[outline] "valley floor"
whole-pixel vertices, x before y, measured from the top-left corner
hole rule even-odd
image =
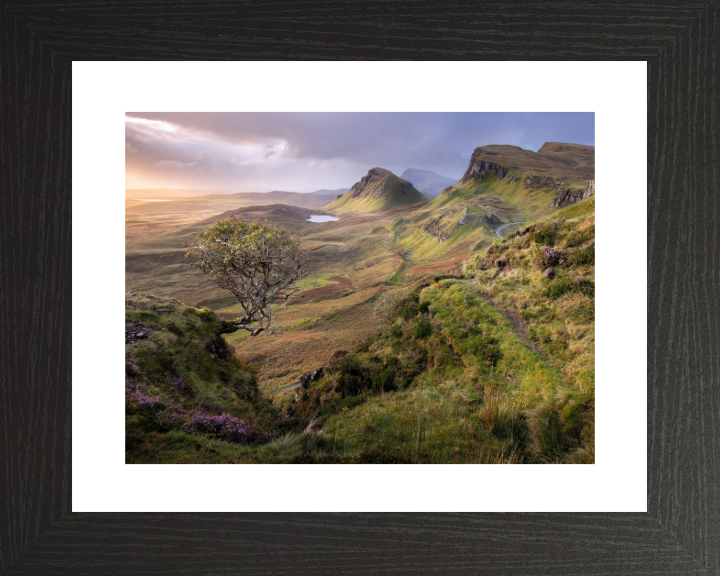
[[[131,225],[141,233],[128,233],[126,265],[129,320],[158,327],[147,339],[128,345],[129,421],[128,462],[384,462],[489,463],[594,462],[594,201],[594,197],[530,224],[508,223],[499,241],[501,228],[478,227],[440,242],[422,231],[422,208],[404,207],[377,214],[347,215],[334,222],[316,224],[287,213],[256,212],[300,233],[303,247],[309,252],[313,276],[302,281],[298,295],[275,310],[282,331],[279,335],[251,337],[245,331],[227,335],[223,341],[235,352],[208,352],[214,327],[239,316],[238,305],[187,265],[180,247],[197,229],[187,215],[155,227],[152,215],[137,216]],[[233,418],[257,427],[250,441],[233,441],[226,424]],[[304,388],[277,392],[296,383],[300,375],[324,366],[324,375]],[[137,399],[144,396],[163,400],[151,411]],[[185,342],[193,342],[202,360],[185,355]],[[149,387],[146,393],[137,391],[140,379]],[[207,424],[208,413],[223,423]],[[156,312],[170,305],[172,313]]]
[[[451,253],[411,262],[404,259],[404,248],[396,241],[390,227],[397,219],[412,213],[413,209],[398,209],[388,213],[344,216],[337,222],[319,223],[273,218],[275,222],[301,233],[303,247],[310,253],[311,276],[300,283],[300,291],[290,301],[275,307],[275,316],[282,329],[277,336],[253,338],[243,331],[225,336],[229,342],[259,369],[258,376],[262,390],[268,393],[295,382],[300,374],[324,365],[335,350],[351,350],[369,338],[382,324],[372,306],[384,292],[397,290],[403,285],[455,270],[469,253],[466,246]],[[154,234],[146,232],[152,225],[149,221],[140,240],[128,240],[126,272],[126,289],[133,293],[147,293],[175,298],[185,303],[212,309],[220,318],[231,320],[241,315],[241,309],[234,299],[188,265],[180,245],[190,237],[195,229],[184,222],[176,227],[166,225]],[[170,246],[178,249],[166,251]]]

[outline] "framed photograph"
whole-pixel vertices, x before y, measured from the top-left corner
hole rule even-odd
[[[5,466],[0,543],[2,573],[278,573],[431,572],[532,574],[715,573],[720,566],[714,475],[718,466],[713,223],[718,148],[715,104],[716,5],[573,8],[553,4],[511,11],[500,26],[473,9],[449,8],[455,41],[403,5],[318,11],[312,24],[296,5],[271,14],[259,5],[214,8],[198,19],[189,6],[145,22],[115,6],[47,11],[12,4],[2,8],[3,181],[8,189],[3,400]],[[347,37],[368,36],[355,51],[346,46]],[[384,21],[384,36],[366,31]],[[408,25],[425,39],[407,38]]]
[[[645,409],[645,370],[627,356],[645,358],[645,269],[638,267],[619,278],[605,255],[621,250],[631,235],[642,248],[645,228],[644,174],[621,162],[632,150],[644,158],[646,142],[645,63],[484,63],[486,74],[508,73],[534,83],[565,74],[603,87],[586,95],[525,95],[501,88],[483,95],[481,112],[474,91],[444,95],[439,85],[407,99],[395,90],[337,98],[332,88],[370,74],[379,82],[412,86],[418,76],[472,76],[475,63],[310,63],[75,63],[74,156],[87,158],[94,169],[74,178],[75,217],[87,237],[105,233],[116,242],[82,246],[82,258],[95,264],[77,272],[75,294],[94,309],[110,294],[92,289],[97,273],[117,292],[117,306],[107,310],[125,325],[125,341],[88,343],[91,359],[75,371],[73,430],[107,426],[106,442],[116,447],[97,453],[98,436],[74,435],[74,511],[96,512],[153,510],[270,511],[321,511],[642,511],[646,510],[645,447],[625,454],[626,435],[645,437],[645,422],[628,416]],[[611,219],[612,203],[596,202],[595,183],[609,180],[612,166],[628,209],[639,217],[624,237],[601,225]],[[112,218],[93,219],[96,182],[112,173],[126,193],[106,200]],[[125,385],[96,388],[92,373],[114,364]],[[182,498],[167,485],[181,473],[198,501]],[[407,487],[389,499],[363,487],[388,482]],[[139,483],[149,488],[123,502],[112,486]],[[429,494],[410,464],[417,465],[430,483],[458,488]],[[494,494],[474,490],[478,480],[507,487]],[[284,84],[314,86],[288,101]],[[299,500],[287,488],[287,478],[304,487],[308,498]],[[632,377],[621,385],[606,368],[614,364]],[[227,496],[239,482],[258,497]],[[633,422],[632,432],[608,425],[619,417]],[[115,408],[110,413],[90,410],[90,401]],[[228,488],[205,492],[208,481]],[[595,260],[596,211],[600,249]],[[192,76],[198,89],[181,87]],[[622,145],[609,135],[622,132]]]

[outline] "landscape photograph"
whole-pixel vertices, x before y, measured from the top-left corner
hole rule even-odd
[[[595,464],[595,115],[591,112],[382,112],[127,112],[125,116],[125,463],[131,464]]]

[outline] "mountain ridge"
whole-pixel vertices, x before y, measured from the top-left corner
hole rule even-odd
[[[556,210],[590,197],[594,194],[594,147],[553,142],[542,145],[543,154],[509,145],[489,145],[476,148],[471,156],[467,170],[457,184],[447,187],[426,206],[420,208],[413,216],[398,224],[396,232],[408,252],[418,257],[430,257],[449,250],[457,252],[467,250],[473,246],[484,246],[500,226],[514,222],[527,222],[551,214]]]
[[[390,171],[379,167],[374,167],[358,182],[347,192],[339,196],[332,202],[323,208],[327,211],[336,214],[355,214],[385,211],[400,206],[425,203],[430,200],[420,192],[408,181],[400,178]]]

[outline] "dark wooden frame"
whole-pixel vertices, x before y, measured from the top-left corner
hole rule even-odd
[[[0,574],[372,574],[381,572],[533,575],[720,574],[720,311],[719,266],[720,78],[718,1],[498,2],[431,3],[425,0],[395,2],[210,0],[203,2],[152,0],[143,3],[106,0],[83,3],[36,3],[7,0],[0,7],[0,192],[0,252],[2,256],[0,334]],[[648,513],[626,514],[71,514],[71,60],[258,60],[289,59],[645,60],[649,72],[648,148]],[[594,86],[572,86],[572,79],[549,79],[546,87],[523,86],[522,78],[497,78],[526,90],[592,90]],[[617,257],[617,273],[630,266],[643,266],[631,245]],[[644,439],[627,438],[628,451]],[[499,490],[479,484],[477,490]]]

